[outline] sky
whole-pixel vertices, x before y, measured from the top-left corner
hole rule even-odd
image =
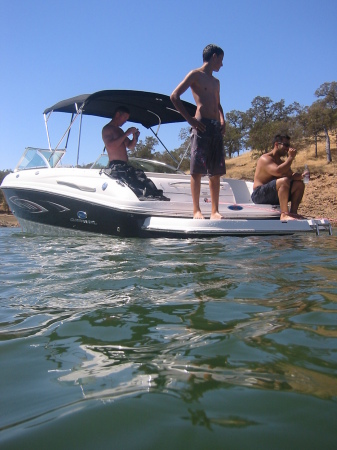
[[[156,92],[169,95],[189,71],[202,65],[202,49],[211,42],[224,49],[223,68],[215,75],[220,81],[221,103],[225,113],[234,110],[246,111],[256,96],[270,97],[274,102],[284,99],[287,106],[295,101],[303,105],[311,105],[316,99],[314,92],[325,82],[337,81],[337,35],[336,28],[337,0],[202,0],[141,1],[129,0],[0,0],[0,170],[14,169],[26,147],[49,148],[42,111],[59,101],[81,94],[107,89],[127,89]],[[84,116],[82,128],[80,163],[87,163],[95,160],[103,150],[101,128],[108,120]],[[62,113],[54,113],[48,123],[52,147],[57,144],[71,117]],[[184,124],[162,125],[159,135],[170,151],[180,145],[178,134]],[[76,164],[78,127],[75,123],[76,131],[72,132],[65,163]],[[191,92],[187,91],[182,98],[193,103]],[[140,128],[142,141],[151,131]]]

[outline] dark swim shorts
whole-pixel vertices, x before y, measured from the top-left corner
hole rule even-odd
[[[128,164],[129,163],[119,160],[111,160],[109,164],[108,168],[104,170],[104,173],[112,178],[120,180],[130,187],[130,188],[137,196],[141,200],[147,200],[152,199],[157,200],[167,201],[171,200],[163,195],[163,190],[157,189],[156,185],[146,175],[142,169],[136,169]]]
[[[206,125],[206,130],[204,133],[198,132],[195,128],[191,128],[191,150],[190,173],[192,174],[199,174],[212,176],[215,175],[224,175],[226,171],[224,155],[223,139],[220,122],[209,119],[203,119],[200,121]]]
[[[257,187],[253,192],[251,196],[252,201],[256,204],[264,204],[279,205],[279,201],[278,194],[276,188],[276,179],[273,180],[263,185]]]

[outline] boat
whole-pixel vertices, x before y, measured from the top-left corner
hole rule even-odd
[[[288,235],[298,233],[332,233],[331,223],[326,219],[312,219],[281,221],[279,205],[255,205],[251,199],[253,184],[249,181],[226,178],[221,178],[219,208],[224,220],[210,220],[211,205],[208,181],[203,179],[201,186],[201,204],[205,220],[193,219],[192,199],[190,189],[190,177],[172,165],[139,158],[129,158],[129,164],[144,171],[163,196],[139,195],[124,179],[113,177],[107,168],[109,163],[107,154],[103,151],[89,168],[78,167],[78,163],[71,167],[61,165],[67,150],[69,135],[75,121],[79,122],[79,143],[81,138],[82,115],[111,118],[117,106],[124,105],[130,110],[130,122],[141,125],[150,130],[170,154],[158,135],[161,125],[184,122],[184,118],[175,110],[169,96],[151,92],[124,90],[106,90],[62,100],[43,112],[47,134],[48,148],[26,148],[14,172],[6,176],[1,185],[8,205],[25,232],[43,234],[99,233],[104,235],[147,238],[170,237],[179,238],[225,236],[270,235]],[[48,122],[57,112],[71,115],[70,123],[56,146],[52,147],[50,142]],[[187,102],[182,102],[193,117],[196,107]],[[60,146],[65,141],[64,148]]]

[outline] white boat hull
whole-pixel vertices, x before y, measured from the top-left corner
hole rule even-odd
[[[312,232],[318,233],[322,230],[332,231],[329,222],[325,220],[303,220],[281,221],[279,208],[268,205],[255,205],[250,198],[252,184],[241,180],[224,179],[221,183],[219,212],[224,216],[224,220],[210,220],[211,207],[208,183],[203,180],[200,201],[205,220],[193,219],[189,177],[181,175],[155,174],[147,174],[170,201],[146,200],[141,202],[130,188],[118,180],[110,178],[99,170],[71,168],[53,168],[55,169],[28,170],[8,175],[1,186],[11,209],[24,230],[28,232],[52,234],[85,232],[130,237],[196,237],[236,235],[266,235],[277,234],[281,235]]]

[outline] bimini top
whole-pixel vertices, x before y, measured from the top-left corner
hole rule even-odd
[[[82,114],[108,118],[112,118],[114,112],[118,106],[126,106],[130,111],[130,116],[129,121],[143,125],[146,129],[159,123],[176,123],[186,121],[183,117],[174,107],[169,96],[157,93],[128,90],[105,90],[90,94],[83,94],[60,102],[45,110],[44,114],[55,112],[77,113],[82,111]],[[196,106],[190,103],[183,101],[184,106],[192,117],[195,116]]]

